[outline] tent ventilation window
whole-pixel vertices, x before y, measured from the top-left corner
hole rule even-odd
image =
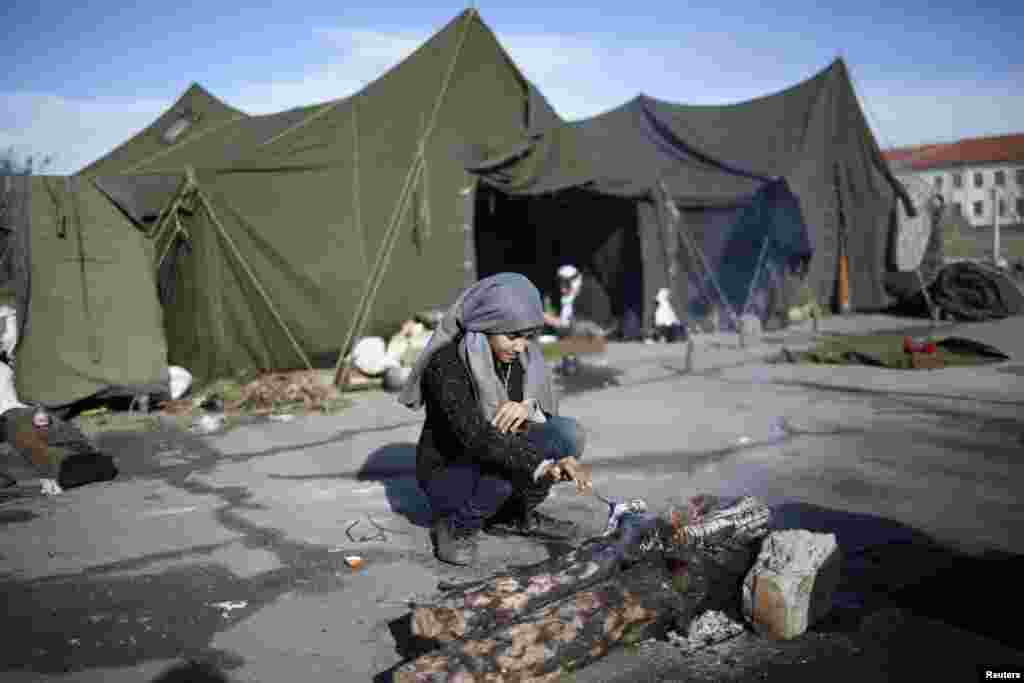
[[[165,130],[162,136],[163,143],[170,145],[173,144],[195,123],[199,120],[199,115],[195,114],[189,109],[185,109],[177,115],[177,116]]]

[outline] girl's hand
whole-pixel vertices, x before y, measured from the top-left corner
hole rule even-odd
[[[498,410],[491,424],[503,433],[518,430],[521,425],[526,421],[530,413],[530,408],[526,402],[520,402],[508,401],[499,406]]]
[[[591,467],[580,463],[573,457],[567,457],[557,462],[557,466],[560,470],[564,478],[575,482],[578,494],[585,494],[593,489]]]

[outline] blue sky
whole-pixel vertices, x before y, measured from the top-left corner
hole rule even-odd
[[[641,3],[599,0],[578,7],[551,8],[538,1],[477,3],[482,16],[520,66],[565,118],[583,118],[611,108],[641,92],[666,100],[698,104],[735,102],[776,91],[813,75],[838,55],[845,58],[880,145],[907,145],[1024,130],[1024,3],[942,5],[911,0],[896,10],[877,0],[780,3],[769,9],[746,4],[651,0]],[[56,154],[50,173],[72,173],[145,127],[194,80],[234,106],[256,115],[351,94],[403,58],[466,6],[440,3],[262,2],[139,1],[126,8],[111,0],[80,0],[67,9],[56,3],[16,0],[2,11],[6,37],[0,45],[0,151],[13,146],[18,154]]]

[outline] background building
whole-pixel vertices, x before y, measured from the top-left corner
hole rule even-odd
[[[908,185],[926,185],[958,214],[963,216],[973,228],[991,228],[997,216],[1000,226],[1010,228],[1024,226],[1024,133],[1002,136],[966,139],[950,143],[892,149],[884,152],[896,175]]]

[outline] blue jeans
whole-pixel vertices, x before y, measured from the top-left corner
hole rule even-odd
[[[517,485],[500,473],[476,463],[458,463],[445,468],[423,485],[435,516],[452,518],[458,526],[469,529],[479,529],[490,519],[524,514],[538,505],[547,497],[552,484],[550,480]],[[585,432],[575,419],[561,416],[548,416],[546,423],[531,424],[525,437],[539,449],[545,459],[560,460],[566,457],[581,458],[585,445]]]

